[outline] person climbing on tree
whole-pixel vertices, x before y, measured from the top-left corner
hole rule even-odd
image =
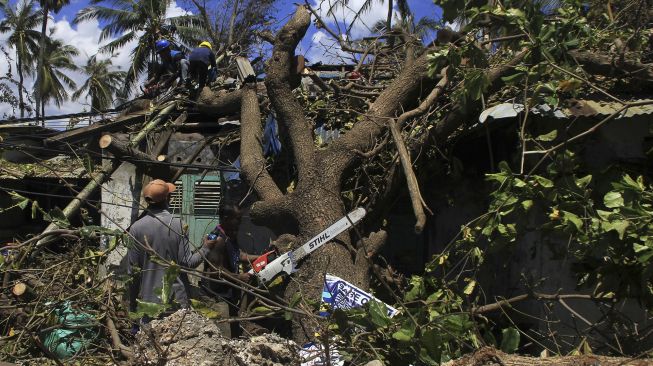
[[[189,64],[185,58],[185,54],[181,51],[172,49],[172,43],[166,39],[161,39],[155,43],[155,49],[161,60],[161,63],[157,64],[154,74],[144,85],[143,93],[147,96],[153,97],[161,91],[169,88],[178,77],[181,80],[187,80]]]
[[[207,82],[209,74],[209,65],[214,70],[216,70],[216,60],[215,55],[212,50],[212,46],[210,42],[206,41],[202,41],[197,48],[194,48],[189,55],[188,59],[189,63],[189,72],[191,77],[198,85],[198,94],[202,91]],[[215,74],[215,71],[211,72]]]

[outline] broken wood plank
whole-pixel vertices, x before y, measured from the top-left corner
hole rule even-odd
[[[247,58],[243,57],[235,57],[236,64],[239,76],[242,81],[244,81],[249,78],[256,77],[256,74],[251,64]]]
[[[158,138],[157,142],[150,152],[150,155],[154,156],[158,156],[162,153],[170,138],[177,128],[185,123],[187,119],[187,113],[185,110],[171,125],[166,131],[162,132]]]
[[[115,132],[120,130],[125,127],[133,124],[142,123],[149,112],[147,111],[139,111],[141,112],[134,113],[117,118],[113,121],[105,123],[100,122],[92,124],[88,126],[75,129],[63,132],[50,137],[44,140],[44,145],[53,145],[59,143],[71,143],[80,141],[90,136],[96,135],[103,132]]]

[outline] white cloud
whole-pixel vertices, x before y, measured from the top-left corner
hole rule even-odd
[[[350,0],[347,6],[334,6],[339,0],[312,0],[311,6],[316,9],[321,18],[329,28],[346,38],[347,30],[366,0]],[[321,61],[325,63],[341,63],[344,56],[351,56],[349,53],[342,51],[339,45],[325,31],[319,30],[313,35],[310,48],[307,52],[307,58],[312,62],[316,62]],[[387,18],[388,4],[388,0],[381,2],[373,0],[372,6],[366,11],[361,14],[351,26],[349,31],[349,35],[352,39],[356,40],[373,34],[372,29],[378,21],[385,21]],[[332,15],[328,15],[329,10],[333,7]],[[395,9],[393,16],[397,13]]]
[[[100,42],[101,29],[97,20],[86,21],[73,26],[70,20],[65,18],[56,22],[50,22],[49,29],[53,31],[53,38],[62,40],[68,44],[75,46],[79,50],[80,54],[72,59],[76,65],[81,66],[85,65],[88,57],[96,54],[100,47],[114,40],[115,38],[107,39]],[[113,55],[101,53],[97,57],[101,59],[111,58],[113,64],[116,69],[128,70],[131,60],[131,51],[136,45],[137,41],[131,41]],[[76,113],[91,109],[83,98],[78,101],[66,101],[60,108],[53,104],[45,106],[46,115]],[[166,17],[171,17],[190,14],[175,3],[167,10]],[[85,80],[85,75],[79,72],[66,72],[80,87]],[[11,115],[12,111],[10,105],[2,104],[0,108],[0,119],[3,114]],[[6,75],[9,66],[3,60],[0,64],[0,75]],[[34,77],[25,77],[25,86],[30,91],[34,82]],[[1,34],[0,39],[0,44],[5,45],[9,34]],[[10,57],[15,60],[15,49],[9,49]],[[15,70],[15,61],[12,66],[12,70],[16,79]]]

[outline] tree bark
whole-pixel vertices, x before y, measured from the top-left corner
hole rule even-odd
[[[235,114],[239,111],[241,98],[243,93],[243,89],[239,89],[239,90],[229,93],[223,95],[215,93],[209,93],[203,92],[200,96],[195,107],[198,113],[215,116],[222,116]],[[208,88],[204,89],[208,91]]]
[[[40,4],[43,6],[43,18],[40,41],[39,42],[39,49],[37,65],[37,77],[35,85],[35,93],[36,116],[38,121],[39,116],[42,116],[42,102],[41,87],[43,75],[42,76],[42,71],[44,60],[44,52],[46,36],[48,17],[49,9],[49,5],[47,1],[45,1]],[[45,124],[45,120],[40,121],[43,127]]]
[[[617,55],[612,56],[588,51],[574,50],[568,53],[590,73],[613,77],[627,77],[643,81],[649,83],[653,82],[653,65],[649,64],[643,64],[635,60],[630,60]]]
[[[19,91],[19,106],[21,118],[24,118],[25,106],[23,93],[24,89],[24,78],[22,70],[22,59],[18,54],[17,57],[17,70],[19,78],[18,93]]]

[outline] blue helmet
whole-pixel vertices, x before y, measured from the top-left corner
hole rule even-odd
[[[170,43],[168,40],[162,39],[163,40],[158,40],[155,44],[156,52],[160,52],[170,47]]]

